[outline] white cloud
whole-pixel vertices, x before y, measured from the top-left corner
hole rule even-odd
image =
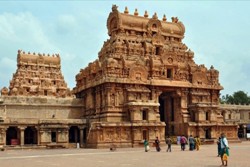
[[[60,50],[52,43],[51,43],[49,38],[44,32],[43,26],[38,19],[34,17],[31,13],[27,12],[23,12],[15,14],[9,13],[4,13],[0,15],[0,39],[1,52],[0,50],[1,56],[0,66],[1,76],[1,84],[0,88],[4,86],[9,87],[9,80],[12,79],[12,74],[16,72],[17,49],[21,49],[27,52],[29,51],[34,52],[48,53],[50,52],[54,53],[55,51],[59,52]],[[4,73],[1,71],[5,71]]]

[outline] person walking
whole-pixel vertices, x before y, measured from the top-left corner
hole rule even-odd
[[[185,151],[185,146],[187,143],[187,139],[183,134],[183,137],[182,135],[180,139],[181,149],[183,151]]]
[[[192,151],[194,150],[194,147],[195,141],[194,139],[191,134],[189,137],[189,150]]]
[[[169,152],[167,151],[171,152],[171,148],[172,142],[171,138],[168,136],[167,135],[166,141],[167,147],[168,145],[166,152]]]
[[[218,155],[216,156],[220,157],[221,145],[221,137],[219,137],[217,141],[217,147]]]
[[[222,165],[220,166],[227,166],[228,164],[229,148],[227,138],[226,138],[224,133],[221,134],[220,145],[221,146],[220,153]]]
[[[159,152],[161,151],[160,145],[160,141],[159,141],[158,137],[156,137],[155,142],[156,151]]]
[[[148,141],[145,139],[144,142],[145,152],[148,152],[150,149]]]
[[[201,143],[199,136],[196,136],[195,141],[195,147],[197,151],[199,151]]]

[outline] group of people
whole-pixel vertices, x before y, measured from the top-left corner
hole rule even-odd
[[[228,164],[229,149],[228,142],[226,138],[224,133],[222,133],[217,142],[218,150],[218,157],[222,158],[221,159],[222,165],[220,166],[227,166]],[[194,137],[191,134],[188,139],[183,135],[183,136],[177,138],[177,144],[181,143],[180,144],[181,146],[181,150],[184,151],[187,144],[189,144],[189,150],[192,151],[196,149],[198,151],[200,148],[201,142],[199,137],[198,136]],[[173,142],[171,138],[168,135],[165,141],[167,145],[168,146],[166,151],[169,152],[171,152],[172,151],[171,146]],[[154,143],[157,152],[159,152],[161,151],[160,142],[157,136]],[[150,148],[149,147],[149,142],[145,139],[144,141],[145,151],[148,152]]]
[[[192,151],[195,149],[198,151],[200,147],[201,141],[200,143],[200,139],[197,135],[194,139],[191,134],[190,137],[187,139],[184,135],[179,138],[177,138],[177,145],[179,142],[181,146],[181,150],[184,151],[186,147],[186,144],[190,143],[189,144],[189,150]],[[168,135],[165,141],[167,145],[168,146],[166,151],[169,152],[171,152],[172,151],[171,146],[173,142],[171,138]],[[157,153],[158,152],[162,151],[161,150],[160,146],[160,142],[157,136],[154,143]],[[147,140],[145,138],[144,142],[145,152],[149,151],[150,147],[149,149],[149,144]]]
[[[189,143],[189,150],[192,151],[196,149],[198,151],[199,151],[201,143],[200,138],[198,136],[194,137],[191,135],[190,135],[188,139],[184,136],[181,136],[181,137],[177,139],[177,143],[178,141],[181,145],[181,150],[184,151],[185,151],[187,143],[188,145]]]

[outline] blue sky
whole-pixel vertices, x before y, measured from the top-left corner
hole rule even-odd
[[[139,1],[131,0],[110,1],[106,0],[100,1],[95,0],[89,1],[24,1],[0,1],[0,88],[9,86],[9,82],[12,78],[12,75],[16,70],[17,49],[21,49],[27,52],[32,52],[50,54],[59,53],[61,57],[62,70],[64,77],[70,88],[75,87],[75,75],[90,62],[96,59],[104,41],[108,39],[106,24],[108,15],[111,11],[112,4],[116,4],[121,13],[127,5],[130,13],[134,13],[135,7],[139,10],[139,15],[143,15],[146,9],[151,17],[156,11],[160,19],[165,13],[169,21],[172,16],[176,16],[182,21],[186,28],[185,37],[183,41],[195,54],[195,62],[198,64],[204,64],[208,69],[212,65],[219,70],[220,74],[219,80],[224,89],[221,94],[232,94],[238,90],[242,90],[248,93],[250,92],[250,49],[249,45],[250,33],[250,2],[246,1],[183,1],[160,1],[154,0],[150,1],[144,0]]]

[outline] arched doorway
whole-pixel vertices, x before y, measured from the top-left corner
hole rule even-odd
[[[6,145],[19,145],[20,143],[20,131],[17,127],[13,126],[14,127],[9,127],[6,132]]]
[[[80,141],[80,129],[76,126],[71,126],[69,130],[69,143],[79,143]]]
[[[24,132],[24,144],[37,144],[37,131],[35,127],[27,127]]]

